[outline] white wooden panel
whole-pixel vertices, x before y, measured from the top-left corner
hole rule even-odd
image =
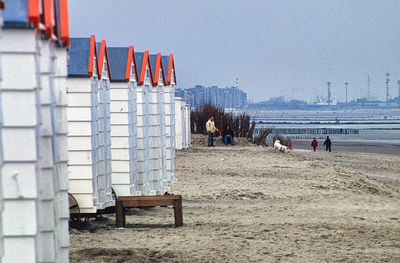
[[[68,77],[67,81],[68,85],[68,100],[69,98],[69,94],[77,92],[79,93],[84,92],[90,93],[91,91],[91,80],[88,78],[78,78]]]
[[[36,262],[35,243],[35,239],[32,237],[27,237],[23,238],[17,237],[4,237],[4,250],[7,252],[4,254],[3,261],[4,263],[9,262]]]
[[[118,137],[122,136],[129,137],[129,133],[128,129],[112,129],[111,132],[111,136],[114,137]]]
[[[62,106],[58,106],[56,107],[55,108],[55,114],[56,118],[55,121],[57,129],[57,133],[60,134],[65,134],[65,136],[68,132],[68,128],[67,119],[68,121],[67,114],[67,107]]]
[[[2,133],[3,141],[2,139],[3,144],[4,160],[37,160],[36,151],[36,144],[35,131],[32,129],[3,129]]]
[[[84,194],[84,193],[88,194],[92,194],[93,192],[92,180],[70,180],[70,186],[69,184],[70,189],[70,193],[74,194],[75,193]],[[75,198],[75,195],[74,196]]]
[[[35,92],[6,92],[2,91],[2,114],[4,125],[16,126],[19,125],[28,125],[32,126],[37,124],[36,117],[36,107]]]
[[[16,236],[21,235],[25,236],[28,235],[35,235],[37,232],[36,209],[35,200],[4,200],[3,223],[3,234]]]
[[[92,115],[91,117],[91,112],[90,108],[78,108],[68,107],[68,111],[67,112],[69,121],[91,121]]]
[[[118,113],[125,112],[129,112],[128,101],[111,101],[110,108],[111,113]]]
[[[125,184],[123,185],[113,185],[113,188],[117,196],[130,196],[131,194],[130,190],[130,186],[129,184]]]
[[[18,164],[14,163],[3,164],[2,171],[2,186],[8,186],[3,188],[3,196],[6,198],[18,198],[22,197],[27,198],[36,198],[37,196],[36,174],[35,165],[34,163],[29,164],[29,163]]]
[[[2,50],[13,51],[21,51],[34,52],[36,49],[36,38],[35,33],[33,30],[29,29],[18,29],[18,30],[6,28],[2,30]]]
[[[78,179],[86,179],[90,180],[93,178],[92,173],[92,166],[90,165],[87,165],[83,166],[70,166],[68,167],[69,171],[69,180]]]
[[[74,193],[71,192],[76,200],[80,208],[80,212],[83,213],[94,213],[98,210],[94,207],[93,202],[93,196],[90,192],[90,194]]]
[[[60,192],[61,191],[66,191],[69,189],[69,185],[68,180],[69,174],[70,172],[68,168],[68,163],[66,162],[62,162],[59,164],[59,168],[60,174],[61,174],[64,176],[60,176],[59,185]]]
[[[41,136],[50,136],[52,135],[51,112],[50,105],[46,106],[42,105],[41,108],[41,123],[40,130]]]
[[[1,58],[2,60],[2,78],[3,76],[2,85],[2,89],[32,89],[37,86],[36,83],[37,83],[35,74],[34,70],[35,66],[34,56],[29,56],[13,55],[3,54]],[[14,69],[18,69],[21,74],[16,74]],[[21,77],[22,71],[24,77]]]
[[[52,169],[42,169],[41,172],[38,183],[39,198],[46,199],[54,199],[54,194],[55,194],[52,187],[54,184],[53,178],[53,174],[54,170]]]
[[[129,147],[129,137],[127,136],[125,137],[112,137],[112,148],[125,148]]]
[[[112,113],[111,120],[111,125],[123,124],[128,125],[129,123],[129,114],[124,112],[120,112],[122,113]],[[122,127],[122,129],[127,129],[127,127]],[[118,129],[118,126],[116,126],[116,129]]]
[[[92,164],[92,160],[91,153],[90,151],[70,151],[69,154],[69,164],[72,165],[90,165]]]
[[[117,100],[123,100],[127,101],[128,99],[128,94],[127,89],[112,89],[112,91],[110,93],[110,98],[112,101]]]
[[[54,212],[55,208],[55,204],[54,200],[41,200],[39,203],[39,211],[45,211],[45,214],[40,214],[38,218],[38,224],[41,232],[42,231],[53,231],[55,226],[54,223],[54,219],[55,217]]]
[[[39,65],[41,73],[42,72],[50,72],[50,51],[51,45],[48,40],[43,40],[39,42],[40,46],[40,60],[39,58],[40,65]]]
[[[47,233],[41,233],[39,236],[38,241],[39,245],[38,254],[39,262],[54,262],[56,257],[55,253],[55,249],[56,243],[55,238],[54,231]]]
[[[90,151],[92,150],[91,139],[90,137],[68,137],[68,150],[85,150]]]
[[[69,107],[80,106],[85,106],[90,107],[91,105],[91,97],[90,93],[68,93],[68,105]]]
[[[41,104],[49,104],[51,103],[50,88],[49,77],[46,73],[46,75],[41,75],[40,80],[41,89],[40,92],[40,100]]]
[[[129,160],[129,149],[112,149],[112,154],[113,160],[119,161],[120,160]]]
[[[40,146],[39,144],[40,150],[40,155],[41,157],[39,161],[40,161],[40,164],[41,168],[52,168],[54,164],[53,165],[52,150],[52,138],[50,137],[42,137],[40,140]]]
[[[81,122],[75,122],[72,121],[68,122],[68,136],[90,136],[92,135],[92,131],[91,122],[87,121]]]
[[[119,173],[113,173],[113,179],[112,177],[113,183],[113,185],[119,184],[125,184],[129,185],[130,183],[130,181],[129,172],[125,173],[117,172]]]
[[[118,160],[120,161],[113,160],[112,163],[112,168],[113,172],[128,172],[130,171],[129,160],[123,161]]]

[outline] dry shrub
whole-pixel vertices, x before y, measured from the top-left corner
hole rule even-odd
[[[293,150],[292,143],[291,139],[289,138],[285,138],[282,136],[278,134],[275,134],[273,138],[272,137],[273,145],[277,139],[278,140],[279,140],[281,144],[287,147],[292,150]]]
[[[207,134],[206,129],[206,123],[212,115],[214,118],[215,126],[222,131],[224,127],[229,123],[236,137],[247,137],[249,133],[250,125],[250,116],[245,113],[244,112],[235,116],[231,113],[227,112],[223,109],[217,107],[210,104],[207,104],[191,112],[191,132],[195,134]]]
[[[268,135],[271,134],[272,130],[270,129],[262,129],[256,137],[254,137],[253,142],[254,144],[258,145],[267,146],[266,140]]]

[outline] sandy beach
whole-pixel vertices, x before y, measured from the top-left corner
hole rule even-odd
[[[194,135],[192,148],[187,151],[177,151],[177,175],[179,182],[173,187],[172,192],[183,196],[184,227],[173,228],[173,208],[132,209],[127,217],[127,228],[115,229],[115,215],[106,215],[102,221],[90,222],[85,230],[72,229],[70,236],[71,245],[70,254],[71,262],[400,262],[400,155],[369,152],[352,152],[335,149],[331,154],[321,151],[314,153],[300,147],[289,154],[280,153],[269,147],[263,148],[249,144],[244,140],[239,140],[236,146],[225,146],[218,142],[216,147],[207,147],[206,136]]]

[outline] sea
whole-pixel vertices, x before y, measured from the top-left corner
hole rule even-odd
[[[261,130],[266,128],[271,129],[283,136],[291,138],[294,140],[306,140],[314,138],[322,139],[329,135],[334,141],[357,142],[368,142],[381,143],[395,145],[400,145],[400,108],[390,109],[349,109],[327,110],[253,110],[246,111],[256,123],[256,134]]]

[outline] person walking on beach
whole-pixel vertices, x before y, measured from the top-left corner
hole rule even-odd
[[[313,142],[312,140],[311,145],[313,147],[313,151],[315,152],[318,145],[318,142],[314,136]]]
[[[324,143],[324,144],[326,147],[326,151],[328,151],[328,149],[330,153],[331,151],[331,141],[329,137],[328,135]]]
[[[219,131],[218,130],[215,126],[214,122],[214,118],[212,115],[207,122],[206,125],[206,130],[208,134],[208,145],[209,147],[213,146],[213,138],[215,131]]]
[[[229,124],[228,123],[225,127],[225,128],[222,133],[222,140],[225,144],[229,144],[234,145],[234,139],[233,141],[234,135],[234,133]]]

